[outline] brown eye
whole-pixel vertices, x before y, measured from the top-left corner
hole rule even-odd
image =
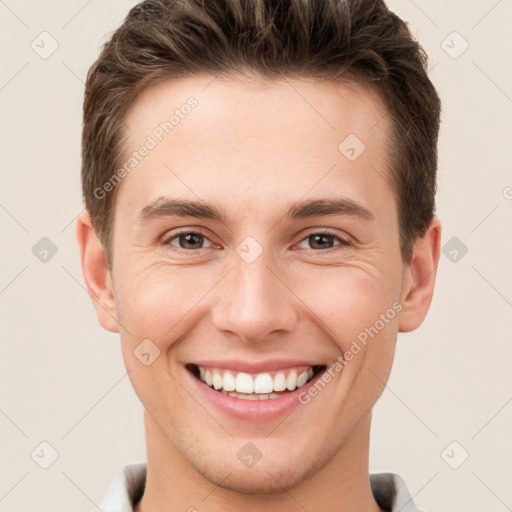
[[[209,239],[205,236],[196,232],[183,232],[175,235],[171,237],[167,240],[166,244],[176,246],[180,248],[186,250],[195,250],[203,248],[204,241]],[[177,240],[177,244],[173,243]]]
[[[195,249],[200,248],[204,239],[202,235],[195,233],[188,233],[186,234],[182,234],[178,236],[180,247],[187,249]]]
[[[324,234],[312,234],[314,235],[309,235],[308,239],[311,240],[309,244],[311,248],[316,249],[327,249],[332,247],[334,238],[332,235]]]
[[[317,251],[326,250],[331,249],[337,246],[347,247],[353,244],[349,241],[341,237],[336,234],[325,231],[323,232],[319,232],[311,233],[304,238],[301,243],[307,240],[308,244],[308,248]]]

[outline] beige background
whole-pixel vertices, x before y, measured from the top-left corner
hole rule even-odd
[[[89,511],[100,503],[111,479],[122,465],[145,459],[142,409],[125,373],[118,336],[101,330],[83,284],[73,223],[82,208],[79,177],[83,80],[108,32],[116,28],[134,2],[85,0],[43,2],[0,0],[2,62],[0,79],[1,155],[0,221],[2,230],[0,292],[2,339],[0,359],[0,512]],[[389,6],[407,21],[430,55],[430,75],[441,95],[444,109],[440,145],[438,212],[444,224],[443,245],[456,236],[469,250],[454,263],[449,254],[441,257],[436,292],[430,314],[420,330],[400,337],[390,383],[375,408],[370,464],[372,472],[393,471],[403,475],[417,504],[426,510],[503,511],[512,509],[512,350],[511,341],[512,285],[512,148],[511,0],[392,0]],[[45,30],[59,43],[56,51],[44,60],[30,45]],[[43,237],[48,237],[59,251],[44,264],[32,253],[33,246]],[[47,470],[37,465],[49,461],[51,449],[39,444],[45,440],[60,454]],[[470,457],[456,470],[462,459],[466,450]],[[460,56],[465,40],[470,46]]]

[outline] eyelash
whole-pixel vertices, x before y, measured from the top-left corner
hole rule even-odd
[[[324,253],[334,251],[338,246],[348,247],[353,246],[353,243],[349,240],[339,236],[338,234],[328,229],[316,231],[307,233],[300,241],[300,243],[315,235],[327,235],[333,238],[340,243],[336,246],[325,249],[309,249],[315,252]],[[172,245],[170,242],[182,235],[190,234],[199,235],[203,237],[211,242],[206,234],[200,230],[191,231],[186,230],[172,234],[172,236],[168,237],[164,240],[164,245]],[[203,248],[197,249],[186,249],[174,246],[179,250],[192,253],[200,250]]]

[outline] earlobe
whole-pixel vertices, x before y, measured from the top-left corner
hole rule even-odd
[[[399,332],[407,332],[412,331],[419,327],[426,317],[432,300],[440,254],[441,238],[441,224],[438,218],[434,217],[423,237],[416,240],[414,244],[412,260],[405,270],[402,293],[402,304],[403,308],[400,314],[399,325]]]
[[[111,278],[106,259],[106,256],[99,240],[94,230],[89,212],[85,211],[77,218],[76,233],[77,239],[81,255],[81,264],[85,283],[98,317],[98,319],[103,328],[112,332],[119,332],[118,323],[116,317],[116,311]]]

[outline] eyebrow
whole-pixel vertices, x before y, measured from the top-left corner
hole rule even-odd
[[[221,210],[210,204],[200,201],[173,198],[169,197],[161,197],[142,209],[139,214],[140,222],[145,223],[152,219],[171,216],[190,217],[215,220],[226,223],[226,216]],[[366,221],[372,221],[376,218],[370,210],[348,198],[340,198],[338,199],[317,199],[300,201],[290,206],[284,216],[289,219],[303,219],[318,216],[343,215],[356,217]]]
[[[175,199],[168,197],[161,197],[142,209],[139,214],[139,218],[143,223],[155,218],[170,216],[186,216],[223,221],[225,216],[220,210],[213,206],[200,201],[180,199]]]
[[[366,221],[373,221],[375,217],[372,211],[348,198],[341,198],[339,199],[322,199],[302,201],[291,206],[284,216],[290,219],[302,219],[317,216],[340,215],[354,216]]]

